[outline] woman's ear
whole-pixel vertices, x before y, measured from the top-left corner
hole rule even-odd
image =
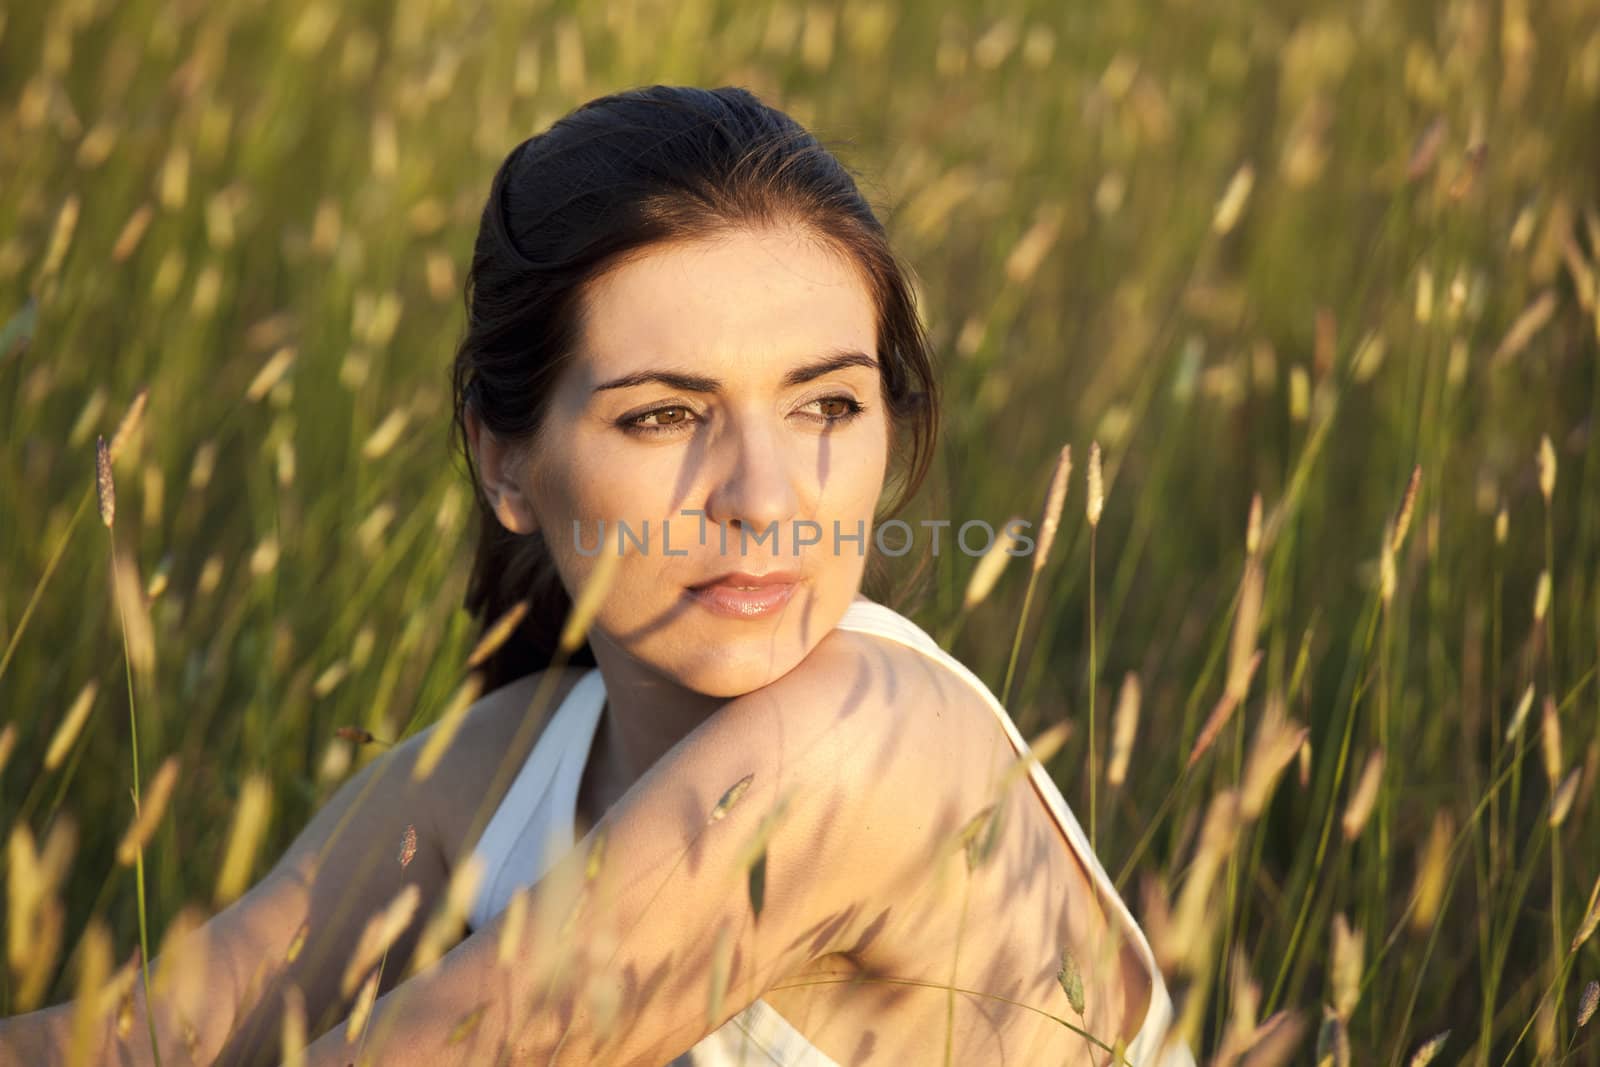
[[[522,451],[499,439],[490,431],[482,427],[475,414],[469,410],[466,415],[467,431],[480,481],[489,504],[500,523],[510,532],[525,535],[537,532],[538,524],[533,509],[519,479],[516,461],[520,458]]]

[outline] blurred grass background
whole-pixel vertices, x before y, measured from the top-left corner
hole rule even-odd
[[[491,173],[514,144],[595,95],[650,82],[745,85],[810,126],[853,166],[915,272],[948,393],[939,466],[908,518],[1037,518],[1057,448],[1070,441],[1077,461],[1062,534],[1034,597],[1011,709],[1026,734],[1073,722],[1051,770],[1088,823],[1090,672],[1095,672],[1099,852],[1159,944],[1161,904],[1200,869],[1202,816],[1236,785],[1262,717],[1281,709],[1309,727],[1308,743],[1259,820],[1239,825],[1206,902],[1206,947],[1165,954],[1206,1054],[1271,1010],[1294,1008],[1308,1025],[1296,1059],[1347,1040],[1355,1062],[1400,1062],[1443,1029],[1447,1062],[1600,1061],[1595,1027],[1575,1028],[1582,986],[1600,975],[1600,941],[1569,950],[1600,871],[1600,432],[1600,313],[1600,8],[1590,0],[1268,4],[1143,0],[1108,5],[636,2],[586,3],[62,0],[0,10],[0,599],[1,833],[77,825],[52,1001],[71,994],[69,954],[92,913],[108,917],[120,957],[138,938],[133,875],[113,857],[131,814],[127,694],[105,532],[93,516],[94,445],[148,384],[147,423],[118,457],[116,542],[146,593],[151,669],[136,677],[142,773],[181,757],[173,808],[146,852],[151,942],[185,903],[209,903],[243,782],[257,774],[271,784],[271,819],[252,868],[259,875],[363,755],[333,734],[350,724],[390,739],[431,720],[454,687],[474,636],[460,605],[471,500],[448,446],[448,365],[463,322],[459,290]],[[956,628],[972,558],[945,549],[928,597],[905,609],[1000,691],[1027,579],[1020,565]],[[1184,770],[1226,683],[1241,575],[1260,563],[1259,668],[1209,753]],[[1103,781],[1113,708],[1129,671],[1143,693],[1130,773],[1119,789]],[[1092,440],[1104,448],[1106,505],[1095,535],[1094,660],[1090,663],[1090,558],[1081,469]],[[1350,841],[1336,828],[1370,754],[1387,755],[1373,821]],[[58,767],[43,766],[50,739],[86,685],[95,686],[87,722]],[[1336,915],[1360,935],[1354,1009],[1332,963]],[[1415,466],[1422,472],[1409,535],[1394,553],[1382,550]],[[1246,553],[1253,495],[1265,506],[1259,553]],[[1570,777],[1568,814],[1552,828],[1551,799]],[[15,968],[6,968],[0,1008],[17,1010]],[[1532,709],[1509,743],[1506,728],[1532,686]]]

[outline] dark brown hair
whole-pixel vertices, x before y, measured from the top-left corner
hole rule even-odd
[[[907,274],[888,245],[886,232],[846,167],[803,126],[741,87],[703,88],[656,85],[602,96],[577,108],[513,149],[494,175],[465,287],[467,326],[452,367],[456,437],[478,500],[479,541],[464,602],[485,628],[522,600],[529,610],[513,635],[484,666],[488,690],[550,665],[571,602],[540,533],[523,536],[505,530],[488,505],[466,431],[469,410],[485,431],[514,444],[530,443],[539,430],[555,378],[581,342],[585,287],[601,274],[663,242],[703,239],[737,228],[800,224],[856,265],[878,305],[878,356],[894,442],[889,479],[901,479],[894,501],[875,521],[893,516],[915,493],[928,470],[937,433],[939,402],[929,346]],[[876,579],[881,557],[868,551],[868,577]],[[594,664],[587,644],[569,662]]]

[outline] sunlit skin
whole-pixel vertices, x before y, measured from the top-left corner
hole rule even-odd
[[[640,535],[649,520],[648,553],[629,546],[589,637],[609,696],[595,756],[609,793],[618,794],[728,698],[759,689],[799,664],[835,624],[858,593],[886,471],[891,433],[876,362],[878,309],[857,267],[806,229],[735,230],[709,239],[657,247],[605,274],[588,288],[583,344],[557,382],[537,440],[522,450],[471,428],[486,492],[502,524],[518,534],[543,529],[563,583],[574,594],[600,560],[594,548],[604,519],[607,552],[616,552],[618,519]],[[686,587],[734,570],[758,574],[776,569],[797,570],[802,581],[778,614],[754,620],[722,618],[685,599]],[[608,383],[654,371],[707,379],[708,392],[651,381],[607,389]],[[851,352],[857,357],[806,381],[786,384],[785,376]],[[822,542],[796,549],[796,522],[818,522]],[[834,522],[844,535],[865,530],[864,543],[833,540]],[[778,546],[753,540],[776,522]],[[664,552],[663,521],[673,554]],[[749,534],[741,555],[740,527]]]

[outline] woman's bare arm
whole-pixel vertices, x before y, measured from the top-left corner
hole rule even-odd
[[[285,992],[292,983],[303,993],[312,1034],[347,1013],[351,998],[340,991],[343,969],[368,919],[408,886],[417,886],[419,915],[426,918],[445,885],[447,863],[432,829],[430,795],[448,785],[447,775],[437,774],[420,783],[412,781],[412,768],[429,732],[425,730],[363,768],[321,808],[269,873],[233,904],[187,934],[175,937],[151,963],[157,1039],[164,1053],[192,1052],[197,1062],[232,1064],[276,1063]],[[66,1062],[76,1001],[0,1021],[0,1067],[41,1067]],[[98,1021],[93,1063],[153,1064],[143,983],[133,983],[131,1024],[118,1031],[115,1011]],[[402,866],[397,856],[408,826],[417,832],[417,854]],[[393,950],[404,958],[420,924],[415,922]]]
[[[931,672],[903,669],[906,659],[860,636],[830,633],[806,661],[770,686],[727,703],[667,753],[548,874],[429,969],[378,1000],[365,1026],[337,1026],[307,1051],[309,1064],[381,1063],[388,1067],[488,1063],[655,1065],[684,1051],[774,985],[820,957],[856,947],[893,904],[927,876],[937,853],[984,804],[986,786],[959,745],[961,716],[988,712],[971,704],[970,692],[930,682]],[[760,913],[752,903],[748,872],[755,853],[765,854]]]

